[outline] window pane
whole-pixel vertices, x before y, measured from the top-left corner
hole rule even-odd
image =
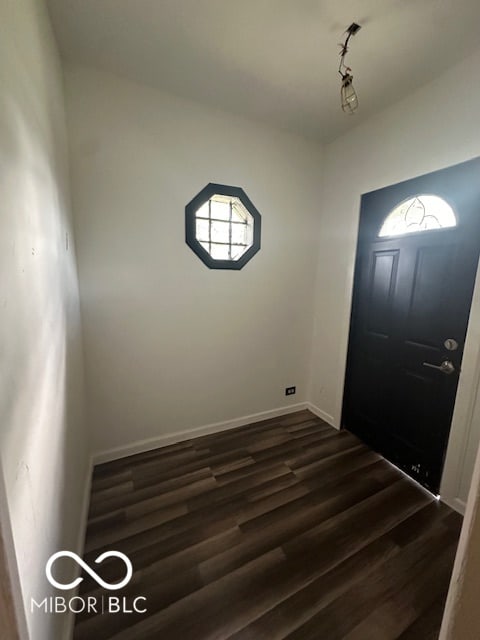
[[[237,244],[247,244],[247,225],[243,224],[232,224],[232,243]]]
[[[209,217],[209,203],[207,200],[196,212],[196,217],[200,217],[207,218]]]
[[[440,197],[432,195],[420,195],[409,199],[395,207],[385,220],[379,233],[379,237],[386,237],[443,228],[455,227],[457,224],[454,212],[450,205]]]
[[[251,219],[251,216],[240,201],[237,199],[234,201],[232,201],[232,220],[238,222],[244,222],[248,219]]]
[[[237,260],[247,251],[248,247],[238,246],[232,246],[231,252],[232,256],[232,260]]]
[[[230,206],[229,202],[222,201],[218,201],[212,198],[211,203],[211,214],[212,218],[229,221],[230,217]]]
[[[209,238],[209,224],[210,224],[208,220],[200,220],[196,219],[196,239],[201,242],[203,241],[208,242]]]
[[[246,230],[246,244],[249,246],[253,245],[253,231],[254,229],[253,224],[253,220],[247,225]]]
[[[211,238],[212,242],[223,243],[229,243],[229,232],[230,224],[227,222],[216,222],[212,221],[211,226]]]
[[[229,245],[224,245],[212,244],[210,254],[214,259],[223,260],[229,260]]]

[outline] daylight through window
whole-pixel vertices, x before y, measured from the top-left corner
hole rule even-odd
[[[196,238],[212,258],[219,260],[237,260],[253,245],[253,217],[246,209],[238,198],[215,194],[196,211]]]
[[[396,236],[411,233],[458,226],[453,208],[446,201],[439,197],[434,195],[418,195],[403,202],[394,208],[385,220],[378,235],[382,237]]]

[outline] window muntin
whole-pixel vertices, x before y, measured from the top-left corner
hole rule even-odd
[[[240,270],[260,249],[261,216],[242,188],[210,183],[185,207],[186,235],[186,243],[209,268]]]
[[[406,200],[395,207],[385,219],[378,235],[380,237],[386,237],[402,235],[410,233],[426,231],[434,229],[449,228],[457,226],[457,222],[455,214],[451,206],[444,200],[438,196],[426,194],[422,194]]]

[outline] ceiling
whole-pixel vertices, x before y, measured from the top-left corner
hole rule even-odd
[[[66,60],[109,71],[178,95],[250,117],[319,141],[330,141],[356,124],[434,78],[479,47],[480,0],[47,0],[61,52]],[[339,104],[339,44],[346,28],[353,21],[362,24],[362,30],[351,39],[347,62],[352,68],[360,105],[355,115],[342,114]]]

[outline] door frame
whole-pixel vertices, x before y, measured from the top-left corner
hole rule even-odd
[[[471,471],[473,472],[475,457],[480,441],[480,423],[476,423],[474,416],[480,409],[480,260],[477,269],[465,341],[461,372],[459,379],[440,488],[441,501],[464,515],[465,511],[466,499],[471,481],[471,473],[465,493],[465,499],[461,499],[462,487],[465,483],[465,467],[469,454],[472,458]],[[349,256],[348,285],[346,289],[346,314],[344,318],[345,325],[341,350],[342,365],[341,372],[342,378],[340,384],[341,392],[337,398],[337,419],[333,419],[334,426],[341,428],[345,389],[353,297],[358,241],[360,229],[360,217],[362,193],[357,201],[355,244]],[[431,173],[454,166],[480,161],[478,157],[457,164],[432,170],[426,173]],[[401,181],[413,179],[425,174],[405,178]],[[388,188],[396,183],[371,189]],[[473,452],[470,443],[474,443]]]
[[[0,640],[29,640],[29,636],[19,576],[7,499],[2,466],[0,461],[0,618],[2,625],[0,632]]]
[[[472,479],[471,474],[465,492],[465,499],[461,499],[462,486],[465,482],[464,468],[469,452],[472,457],[471,473],[473,473],[474,464],[480,440],[480,423],[473,418],[480,408],[480,263],[478,263],[475,284],[466,336],[461,370],[455,403],[440,490],[442,501],[463,514],[465,513],[466,499]],[[475,443],[474,451],[470,451],[469,443]]]

